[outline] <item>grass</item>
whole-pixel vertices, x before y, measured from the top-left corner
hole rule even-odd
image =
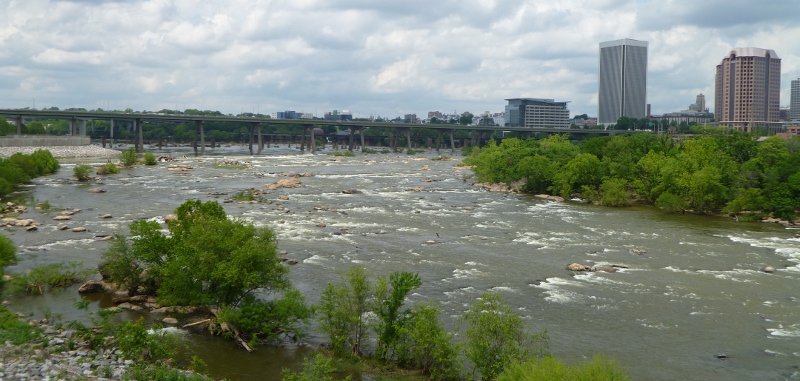
[[[340,152],[342,151],[337,151],[331,154],[334,156],[355,157],[357,155],[352,151],[348,151]]]
[[[32,268],[28,273],[16,275],[8,283],[10,294],[32,294],[36,293],[41,294],[49,290],[68,287],[76,283],[85,281],[93,271],[82,267],[76,262],[68,263],[57,263],[40,266]]]
[[[9,312],[5,306],[0,306],[0,342],[10,341],[15,345],[19,345],[39,340],[42,335],[41,329],[38,327],[32,326],[25,322],[20,320],[16,314],[10,311]]]
[[[258,192],[256,190],[251,188],[251,189],[242,190],[233,195],[230,199],[235,201],[242,202],[248,202],[252,201],[263,202],[266,200],[259,194],[255,194]]]

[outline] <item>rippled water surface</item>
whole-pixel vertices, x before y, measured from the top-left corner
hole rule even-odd
[[[600,352],[613,355],[638,380],[779,380],[800,378],[800,303],[797,299],[800,276],[800,241],[791,229],[759,223],[738,223],[720,218],[664,213],[648,208],[611,208],[544,201],[529,196],[486,192],[468,184],[469,171],[454,168],[459,158],[449,161],[430,160],[437,155],[371,154],[351,158],[304,154],[284,148],[272,149],[264,156],[241,156],[242,149],[217,150],[212,156],[179,160],[195,168],[188,172],[168,171],[169,162],[153,167],[140,166],[103,179],[90,186],[107,190],[99,195],[70,180],[73,165],[67,164],[55,175],[39,179],[25,198],[63,208],[81,208],[68,225],[88,227],[89,233],[60,232],[52,214],[27,213],[45,224],[36,232],[6,231],[20,248],[21,263],[8,271],[20,271],[45,262],[78,261],[93,267],[108,243],[95,238],[96,234],[126,233],[129,222],[142,218],[159,221],[187,199],[222,200],[238,191],[278,181],[281,172],[311,172],[300,188],[273,190],[267,197],[272,204],[224,204],[228,213],[276,230],[280,248],[300,263],[290,269],[293,282],[314,303],[326,283],[338,280],[336,273],[353,264],[365,266],[376,276],[400,270],[418,272],[425,283],[409,297],[409,303],[432,299],[441,302],[446,323],[455,329],[458,317],[484,290],[499,292],[525,319],[531,331],[548,330],[551,351],[567,360],[582,360]],[[215,376],[246,380],[278,380],[280,367],[298,365],[307,348],[262,348],[249,356],[230,343],[197,335],[185,335],[193,351],[205,359]],[[62,311],[67,316],[78,294],[69,290],[60,294],[14,301],[15,307],[37,313]],[[616,273],[572,274],[564,269],[571,262],[625,267]],[[213,162],[232,159],[252,163],[252,170],[216,169]],[[325,339],[312,332],[308,340],[314,346]],[[759,271],[768,264],[778,269],[773,275]],[[102,213],[112,213],[113,219],[98,219]],[[361,194],[343,194],[341,190],[359,190]]]

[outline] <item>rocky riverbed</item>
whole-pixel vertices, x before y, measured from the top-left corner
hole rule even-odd
[[[88,145],[84,146],[62,146],[40,147],[0,147],[0,157],[8,157],[16,153],[30,154],[39,149],[45,149],[50,151],[53,156],[58,157],[70,158],[85,157],[100,157],[111,156],[116,157],[120,154],[119,150],[104,148],[97,145]]]
[[[21,345],[14,345],[10,340],[0,345],[0,380],[8,381],[13,380],[30,381],[65,380],[122,380],[129,367],[135,366],[135,361],[123,358],[119,349],[93,350],[76,338],[74,330],[62,329],[49,325],[48,321],[29,320],[29,324],[39,326],[43,331],[42,339]]]

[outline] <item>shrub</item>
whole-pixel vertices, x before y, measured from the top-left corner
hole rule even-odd
[[[367,278],[367,271],[365,267],[353,266],[341,277],[340,285],[328,284],[322,293],[320,303],[316,308],[320,329],[329,335],[332,348],[335,353],[344,355],[348,354],[360,355],[362,350],[361,344],[366,334],[367,323],[365,315],[369,310],[369,300],[373,287]]]
[[[334,156],[355,157],[357,155],[352,151],[348,151],[350,150],[342,152],[338,151],[337,151],[333,153],[333,157]]]
[[[531,335],[526,332],[521,317],[517,314],[504,302],[499,294],[485,292],[472,306],[462,318],[466,325],[465,355],[473,364],[473,377],[479,372],[482,380],[493,380],[513,361],[522,361],[535,354],[533,344],[541,344],[540,352],[544,350],[547,338],[546,333]]]
[[[129,149],[121,152],[120,155],[120,161],[123,166],[132,166],[136,164],[138,160],[138,156],[134,147],[130,147]]]
[[[4,281],[2,276],[5,268],[6,267],[15,263],[18,259],[16,255],[16,248],[11,240],[4,235],[0,234],[0,290],[1,292],[4,285]]]
[[[81,267],[79,263],[75,262],[68,263],[57,263],[39,266],[32,268],[27,274],[19,274],[10,281],[10,293],[17,294],[25,293],[29,294],[34,293],[42,294],[46,291],[56,288],[63,288],[85,281],[92,271]]]
[[[149,152],[145,152],[144,157],[144,164],[149,166],[156,165],[157,163],[157,159],[155,155],[153,153]]]
[[[513,362],[497,377],[497,381],[559,381],[563,380],[578,381],[625,381],[629,379],[625,371],[613,359],[609,360],[605,356],[599,355],[589,361],[569,366],[562,361],[552,356],[546,356],[540,359],[532,359],[523,363]]]
[[[415,307],[409,319],[399,328],[398,361],[401,365],[415,367],[430,375],[431,380],[446,380],[461,379],[461,364],[458,359],[459,347],[453,344],[453,334],[447,332],[438,321],[438,316],[441,311],[433,305],[421,304]]]
[[[41,337],[41,328],[29,324],[20,320],[15,313],[7,310],[5,306],[0,306],[0,342],[10,341],[15,345],[19,345],[37,340]]]
[[[93,169],[90,165],[76,165],[73,169],[73,174],[76,179],[81,182],[90,180]]]
[[[600,201],[602,205],[613,206],[626,206],[630,197],[630,193],[627,189],[627,183],[624,179],[618,178],[613,178],[611,179],[607,179],[601,184],[600,189],[601,192]]]
[[[219,313],[219,320],[229,323],[238,328],[248,336],[251,347],[256,347],[262,339],[280,340],[283,333],[290,332],[296,334],[295,339],[304,335],[305,326],[312,315],[312,311],[305,301],[305,297],[298,290],[290,290],[284,294],[282,298],[267,301],[261,300],[249,293],[236,308],[222,307]]]
[[[177,346],[173,336],[160,329],[161,327],[157,325],[149,329],[146,326],[143,318],[135,322],[128,321],[118,328],[116,334],[117,346],[122,352],[122,357],[136,361],[154,362],[167,360],[177,353]]]
[[[374,328],[378,336],[376,355],[381,361],[394,360],[396,355],[400,329],[410,317],[411,313],[407,310],[402,312],[400,310],[408,293],[422,285],[422,281],[418,274],[407,272],[392,272],[388,280],[384,277],[379,279],[375,287],[375,299],[373,303],[373,310],[378,318]]]
[[[118,174],[119,172],[119,168],[116,164],[112,163],[107,163],[98,168],[97,173],[98,174],[102,175],[103,174]]]
[[[335,379],[329,374],[337,370],[331,363],[331,359],[323,355],[318,353],[310,361],[308,357],[304,359],[304,363],[302,371],[298,372],[293,372],[288,369],[283,369],[281,373],[282,381],[332,381]],[[346,380],[350,380],[350,376],[344,379]]]

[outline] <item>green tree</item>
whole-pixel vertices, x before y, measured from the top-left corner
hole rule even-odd
[[[460,346],[453,344],[453,335],[444,329],[438,319],[441,312],[439,308],[431,304],[419,304],[412,310],[409,318],[399,329],[398,361],[401,365],[419,368],[433,380],[454,380],[461,379],[461,364],[458,358]]]
[[[531,359],[523,363],[513,362],[497,377],[497,381],[562,381],[566,380],[573,381],[625,381],[629,379],[625,370],[612,359],[609,359],[602,355],[597,355],[591,360],[575,364],[571,366],[553,356],[545,356],[540,359]]]
[[[627,189],[627,183],[624,179],[618,178],[611,178],[603,181],[603,182],[600,186],[601,195],[600,200],[601,205],[614,206],[625,206],[630,198],[630,194]]]
[[[542,345],[539,349],[541,353],[546,345],[547,336],[545,332],[530,336],[526,331],[521,317],[517,314],[504,302],[499,294],[484,292],[481,297],[475,301],[470,309],[462,318],[466,325],[465,355],[473,364],[473,378],[478,372],[482,380],[493,380],[513,361],[523,361],[536,353],[534,345]]]
[[[357,356],[362,353],[362,342],[366,334],[367,323],[365,314],[370,310],[369,300],[372,295],[373,286],[368,279],[366,268],[358,266],[351,266],[347,272],[341,276],[341,281],[339,285],[328,284],[323,292],[320,302],[317,307],[319,326],[322,331],[328,334],[331,341],[331,346],[336,353],[343,354],[349,353]]]
[[[309,361],[308,357],[304,359],[304,363],[302,371],[298,372],[292,372],[291,370],[284,368],[281,373],[281,381],[332,381],[335,379],[330,375],[337,370],[333,365],[331,359],[321,354],[317,353]],[[350,376],[346,376],[345,380],[350,380]]]
[[[392,272],[387,281],[386,277],[379,278],[374,288],[375,299],[373,305],[373,310],[378,318],[374,328],[378,336],[376,354],[377,358],[384,361],[394,360],[396,355],[399,332],[409,318],[410,311],[400,311],[409,292],[421,286],[422,282],[418,274],[407,272]]]

